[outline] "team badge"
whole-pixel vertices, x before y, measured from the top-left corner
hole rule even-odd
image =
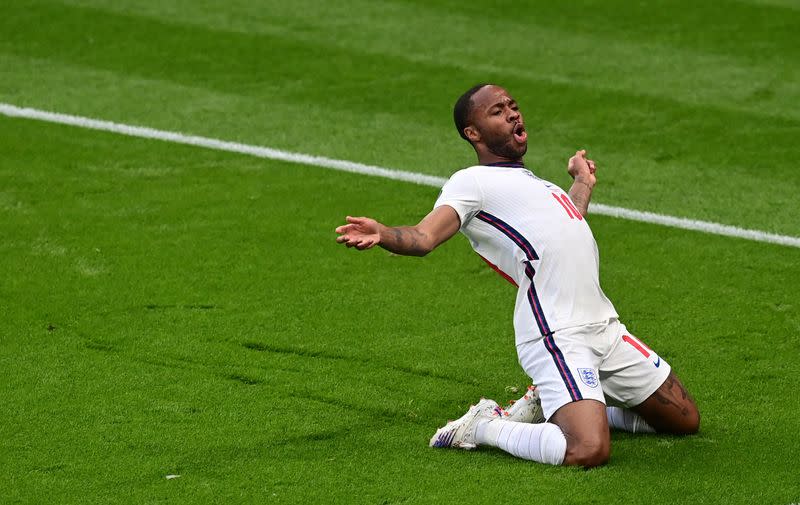
[[[577,368],[579,375],[582,382],[589,387],[594,388],[598,387],[598,381],[596,373],[594,369],[586,368]]]

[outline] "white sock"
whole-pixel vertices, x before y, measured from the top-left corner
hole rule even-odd
[[[566,439],[560,428],[554,424],[548,423],[541,423],[535,424],[515,422],[497,418],[485,421],[477,427],[476,440],[479,445],[486,445],[498,448],[520,458],[555,465],[559,465],[563,462],[566,451]]]
[[[640,416],[636,413],[630,410],[617,407],[607,407],[607,415],[609,426],[614,429],[617,429],[633,433],[655,433],[655,430]]]

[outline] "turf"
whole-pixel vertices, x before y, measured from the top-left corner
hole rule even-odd
[[[0,503],[314,502],[369,503],[447,503],[529,499],[544,503],[790,503],[800,501],[795,468],[799,401],[793,392],[800,365],[799,250],[599,217],[590,218],[601,252],[603,285],[628,326],[670,362],[693,392],[703,413],[702,432],[691,438],[614,435],[612,464],[590,472],[530,464],[490,450],[467,453],[429,450],[426,442],[437,426],[483,394],[505,402],[527,382],[515,359],[510,317],[514,293],[457,238],[422,260],[336,247],[332,230],[347,213],[374,215],[390,223],[414,222],[429,209],[438,191],[430,188],[0,116],[0,356],[3,421],[0,425]],[[74,0],[4,4],[0,21],[0,101],[194,133],[442,175],[473,161],[451,128],[450,107],[458,92],[479,80],[501,80],[519,98],[533,131],[528,163],[540,174],[564,185],[564,163],[571,150],[587,145],[603,165],[596,201],[799,235],[795,140],[799,133],[796,32],[800,11],[789,2],[720,2],[711,7],[688,2],[632,5],[627,2],[480,6],[447,1],[273,4]]]

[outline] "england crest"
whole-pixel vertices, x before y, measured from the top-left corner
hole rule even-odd
[[[598,387],[598,382],[597,375],[595,370],[590,368],[577,368],[580,378],[583,383],[589,387],[594,388]]]

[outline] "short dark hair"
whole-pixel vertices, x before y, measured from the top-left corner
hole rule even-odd
[[[459,97],[454,106],[453,113],[455,125],[460,136],[465,140],[469,141],[463,130],[468,126],[470,117],[472,110],[472,97],[477,91],[490,84],[486,83],[479,83],[481,84],[476,84]]]

